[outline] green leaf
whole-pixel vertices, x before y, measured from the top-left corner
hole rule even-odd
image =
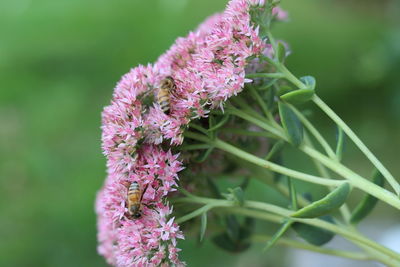
[[[310,100],[315,93],[315,90],[313,89],[298,89],[300,90],[295,90],[284,94],[279,97],[284,101],[295,105],[304,103]]]
[[[273,182],[275,183],[279,183],[282,179],[286,177],[285,175],[277,172],[273,172]],[[270,161],[277,164],[282,165],[283,165],[282,155],[280,154],[276,155],[278,156],[272,158]]]
[[[307,89],[314,90],[315,90],[316,85],[316,81],[314,77],[312,76],[304,76],[299,79],[307,86]]]
[[[278,230],[271,238],[267,243],[263,250],[265,252],[269,250],[283,235],[290,227],[293,222],[290,220],[285,220],[284,222]]]
[[[337,140],[336,151],[336,155],[339,161],[341,161],[342,157],[343,150],[344,148],[344,144],[345,136],[343,130],[339,127],[337,127]]]
[[[291,217],[302,218],[313,218],[328,214],[338,208],[344,204],[350,192],[350,185],[346,182],[331,192],[323,198],[319,200],[314,202],[292,214]]]
[[[212,240],[214,244],[223,249],[230,252],[241,252],[246,250],[250,247],[251,243],[249,242],[235,242],[231,240],[227,234],[228,233],[222,233],[213,237]]]
[[[281,152],[284,146],[285,142],[282,140],[280,140],[275,143],[274,143],[272,147],[269,151],[267,155],[265,156],[265,160],[270,160],[274,158],[275,156]]]
[[[279,96],[281,96],[293,91],[293,88],[287,85],[283,85],[279,86],[277,94]]]
[[[283,62],[284,62],[286,55],[286,49],[283,43],[282,42],[278,42],[277,53],[277,57],[278,61],[282,63]]]
[[[207,214],[206,212],[202,214],[201,217],[200,234],[200,241],[201,243],[203,239],[206,231],[207,225]]]
[[[250,182],[250,178],[246,176],[240,185],[239,185],[242,190],[246,190],[246,189],[248,186]]]
[[[296,115],[290,108],[288,105],[282,102],[278,103],[280,117],[283,127],[285,130],[288,136],[290,143],[297,147],[298,146],[302,143],[303,139],[303,127],[300,121]]]
[[[350,222],[354,224],[358,223],[359,222],[371,213],[371,212],[375,206],[378,200],[378,199],[368,194],[366,194],[362,200],[356,207],[353,212],[351,216]],[[377,170],[375,170],[374,174],[372,179],[373,183],[381,187],[383,187],[385,182],[385,180],[382,174]]]
[[[229,188],[228,190],[231,194],[236,205],[243,206],[244,202],[244,193],[241,187],[237,187],[233,189],[231,189]]]
[[[249,238],[252,234],[255,228],[254,225],[254,219],[252,218],[246,217],[244,223],[240,226],[235,216],[230,215],[226,217],[228,227],[227,231],[217,235],[212,238],[212,241],[219,247],[225,250],[232,252],[241,252],[247,249],[252,245],[249,241]],[[229,229],[230,227],[235,228],[230,230]]]
[[[334,233],[321,228],[297,222],[292,224],[293,229],[298,235],[309,243],[317,246],[321,246],[327,243],[333,238],[335,234]],[[320,217],[320,219],[333,223],[333,220],[331,216],[322,216],[324,217]]]
[[[229,215],[227,216],[226,216],[225,220],[227,228],[226,231],[228,235],[228,236],[232,241],[236,241],[239,239],[240,233],[240,225],[235,215]]]

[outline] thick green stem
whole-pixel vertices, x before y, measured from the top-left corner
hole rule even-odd
[[[280,238],[277,242],[278,246],[279,245],[300,249],[306,250],[318,253],[329,255],[346,258],[357,260],[373,260],[374,258],[364,253],[358,252],[351,252],[347,251],[330,249],[322,247],[320,247],[297,241],[286,238]],[[254,235],[251,240],[258,243],[263,243],[272,237],[265,235]]]
[[[374,258],[390,266],[399,266],[400,262],[400,254],[393,251],[369,239],[350,229],[341,227],[337,225],[318,219],[302,219],[289,217],[294,212],[281,207],[266,203],[254,201],[246,201],[242,207],[238,207],[232,201],[197,197],[189,197],[180,200],[181,202],[204,204],[208,211],[208,207],[219,208],[224,208],[224,210],[229,212],[266,220],[276,222],[281,222],[283,218],[290,219],[294,221],[303,223],[324,229],[340,235],[352,242],[356,244],[362,243],[362,245],[375,250],[382,254],[374,254]],[[196,210],[200,214],[204,211],[200,209]],[[279,216],[273,216],[273,214],[277,215]]]
[[[400,195],[400,185],[394,177],[365,145],[343,120],[326,104],[316,95],[312,96],[312,101],[324,112],[339,126],[356,145],[364,154],[371,162],[382,174],[388,182],[392,187],[398,196]],[[300,89],[304,89],[308,87],[296,77],[281,63],[277,61],[273,61],[273,63],[279,72],[284,74],[286,79],[295,85]]]
[[[350,181],[353,186],[376,197],[390,205],[400,209],[400,199],[390,192],[374,184],[355,173],[335,160],[329,158],[315,150],[303,145],[299,147],[305,153]],[[265,162],[261,162],[262,159],[234,147],[226,143],[225,148],[217,147],[221,149],[234,154],[244,159],[266,168]],[[269,125],[262,121],[254,118],[250,115],[244,112],[235,112],[235,114],[248,121],[253,123],[261,128],[265,129],[266,131],[270,131],[273,126]],[[273,129],[274,134],[284,140],[288,139],[280,129]],[[292,178],[302,179],[301,178],[290,175]],[[280,170],[276,172],[288,175],[288,173],[282,173]],[[316,179],[313,183],[318,183]],[[336,183],[338,181],[331,181]],[[281,166],[277,165],[282,168]]]
[[[331,179],[331,176],[325,166],[320,163],[319,161],[314,158],[311,158],[318,171],[322,177],[325,177]],[[345,203],[340,207],[340,211],[344,220],[347,224],[349,223],[351,215],[350,211],[346,203]],[[305,144],[314,149],[313,144],[307,134],[305,132],[304,139]],[[331,187],[330,189],[332,190],[335,189]]]
[[[284,74],[280,73],[248,73],[250,74],[246,74],[246,78],[252,79],[253,78],[284,78],[285,76]]]
[[[272,138],[276,138],[276,136],[269,133],[265,131],[254,131],[242,129],[234,128],[225,128],[220,129],[219,132],[223,132],[233,134],[248,136],[261,137]]]
[[[322,147],[330,158],[335,159],[336,159],[336,154],[325,139],[319,132],[303,114],[295,107],[293,105],[289,105],[289,106],[297,116],[302,123],[309,131],[314,137]]]
[[[329,168],[333,171],[339,174],[348,180],[352,186],[358,188],[396,208],[400,210],[400,199],[396,195],[391,192],[386,190],[355,173],[343,165],[337,162],[330,159],[324,155],[317,151],[309,147],[303,145],[298,148],[311,157],[316,159]]]
[[[257,165],[270,170],[274,172],[280,173],[288,176],[294,178],[312,183],[328,186],[337,186],[342,185],[343,181],[334,180],[330,180],[320,177],[296,171],[263,159],[253,155],[227,143],[223,141],[218,139],[210,140],[206,137],[199,134],[194,133],[190,132],[186,132],[185,136],[190,138],[208,143],[220,149],[235,155],[238,157],[253,163]]]
[[[287,140],[286,139],[288,138],[283,134],[284,133],[272,125],[258,119],[242,111],[235,108],[231,108],[227,111],[231,114],[241,118],[247,121],[251,122],[265,130],[273,134],[281,139]]]
[[[336,113],[327,105],[315,94],[312,99],[313,102],[332,119],[346,134],[356,145],[373,164],[382,174],[393,188],[398,196],[400,194],[400,185],[392,175],[375,156],[364,144],[358,137]]]

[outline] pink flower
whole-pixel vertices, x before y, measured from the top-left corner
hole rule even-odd
[[[288,15],[287,11],[285,11],[278,6],[272,9],[272,15],[275,15],[278,20],[282,20],[283,21],[288,19]]]
[[[130,70],[116,85],[110,105],[104,108],[102,115],[102,150],[107,159],[107,177],[103,187],[97,195],[96,208],[98,219],[98,252],[106,258],[107,262],[115,266],[159,266],[184,265],[178,257],[177,239],[184,239],[183,234],[171,216],[172,210],[166,200],[167,195],[177,187],[178,174],[183,168],[178,156],[162,148],[161,144],[180,145],[183,141],[183,133],[191,120],[208,116],[211,109],[222,108],[226,100],[242,91],[245,82],[249,82],[245,75],[248,57],[259,55],[268,48],[258,34],[258,28],[251,23],[249,11],[251,5],[264,6],[264,0],[232,0],[228,4],[224,12],[212,16],[186,37],[177,39],[170,49],[158,59],[154,65],[140,66]],[[137,182],[143,191],[142,208],[142,216],[135,220],[128,215],[127,204],[128,187],[133,182]],[[169,114],[164,113],[156,99],[160,83],[167,75],[172,77],[176,87],[170,96],[170,109]],[[277,10],[277,17],[281,11]]]

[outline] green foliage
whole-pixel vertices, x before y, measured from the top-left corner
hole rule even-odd
[[[344,149],[345,143],[345,135],[343,130],[339,127],[337,127],[337,138],[336,149],[335,154],[339,161],[342,159],[342,154]]]
[[[286,57],[286,49],[283,43],[282,42],[278,42],[277,58],[279,62],[283,63]]]
[[[227,190],[231,193],[226,196],[228,200],[233,200],[236,205],[243,206],[244,202],[244,193],[241,187],[237,187],[233,189],[228,188],[230,189]]]
[[[296,115],[290,108],[288,105],[282,102],[278,102],[280,118],[282,123],[282,124],[288,136],[290,143],[294,145],[294,146],[298,146],[302,143],[303,139],[303,127],[300,121]]]
[[[227,231],[214,236],[212,240],[214,244],[223,249],[232,252],[242,252],[250,248],[251,244],[249,238],[253,232],[254,228],[254,220],[251,218],[246,218],[242,225],[239,225],[237,221],[234,216],[228,216],[227,223]]]
[[[378,201],[378,199],[368,194],[366,194],[353,211],[350,221],[354,224],[357,224],[371,213]],[[372,178],[373,183],[381,187],[383,187],[385,182],[385,180],[381,173],[379,171],[375,170],[375,171]]]
[[[307,89],[311,90],[315,90],[316,85],[316,81],[314,77],[312,76],[304,76],[300,78],[300,82],[301,81],[306,85]]]
[[[344,204],[350,192],[350,187],[349,183],[344,183],[338,187],[323,198],[317,201],[316,201],[292,214],[291,217],[302,218],[313,218],[328,214],[335,210]]]
[[[315,93],[314,89],[299,89],[283,94],[285,95],[281,95],[280,97],[282,100],[291,104],[297,105],[298,104],[302,104],[309,101]]]
[[[202,242],[206,231],[207,225],[207,212],[206,212],[201,215],[200,234],[199,232],[200,237],[199,238],[200,242]]]
[[[279,156],[282,151],[284,147],[285,142],[282,140],[278,140],[280,141],[275,142],[272,146],[267,155],[265,156],[265,160],[269,160],[273,159],[278,156]]]
[[[290,227],[291,226],[293,222],[290,220],[285,220],[281,225],[281,226],[277,231],[271,238],[267,243],[264,248],[264,252],[268,251],[284,234]]]
[[[216,131],[217,130],[223,126],[227,123],[230,117],[229,118],[229,114],[225,114],[227,115],[223,115],[220,121],[219,121],[212,126],[210,124],[210,128],[207,130],[210,132]]]
[[[297,223],[293,223],[292,227],[296,232],[298,235],[309,243],[317,246],[321,246],[329,242],[334,237],[334,233],[331,232],[321,228],[301,223],[295,222]],[[319,218],[328,222],[333,223],[333,220],[331,216],[323,216]]]

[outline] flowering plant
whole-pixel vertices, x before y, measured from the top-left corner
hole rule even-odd
[[[400,185],[354,133],[315,93],[315,79],[311,76],[297,78],[285,67],[285,59],[290,53],[288,45],[281,41],[276,41],[271,32],[271,24],[287,19],[287,13],[278,7],[276,1],[250,0],[231,0],[223,13],[213,15],[185,38],[178,38],[173,46],[153,64],[138,66],[122,77],[115,89],[111,103],[102,113],[102,148],[107,159],[108,176],[97,197],[96,210],[98,217],[98,251],[113,266],[184,266],[178,257],[177,239],[182,239],[184,235],[177,224],[196,222],[200,216],[200,240],[205,236],[209,214],[220,211],[211,218],[220,223],[226,230],[214,236],[213,241],[221,248],[232,251],[243,251],[254,241],[265,240],[267,249],[278,242],[313,251],[361,260],[372,259],[394,267],[400,264],[400,255],[378,244],[359,233],[355,225],[368,214],[378,199],[400,210]],[[377,169],[373,181],[363,178],[340,161],[345,135],[355,143]],[[315,103],[338,127],[338,140],[334,150],[299,108],[306,102]],[[288,198],[287,208],[253,200],[245,192],[250,179],[259,179]],[[291,169],[284,163],[282,153],[289,146],[306,155],[313,161],[319,174],[315,175]],[[326,196],[318,201],[297,193],[295,179],[323,186],[328,190]],[[341,235],[361,248],[365,252],[352,252],[326,249],[319,247],[331,240],[335,234]],[[281,224],[280,229],[271,237],[254,235],[252,225],[255,218]],[[365,192],[365,198],[352,212],[346,204],[346,199],[354,187]],[[221,191],[217,184],[220,177],[229,177],[241,182],[239,186]],[[130,212],[129,194],[133,183],[138,184],[134,199],[140,210],[135,219]],[[305,242],[284,239],[283,235],[292,228]],[[163,88],[164,79],[169,79],[173,85],[168,88]],[[383,188],[383,181],[388,182],[394,192]],[[315,141],[321,146],[323,153],[313,147]],[[174,212],[170,203],[176,204]],[[340,178],[332,177],[335,172]],[[200,206],[193,211],[193,205]]]

